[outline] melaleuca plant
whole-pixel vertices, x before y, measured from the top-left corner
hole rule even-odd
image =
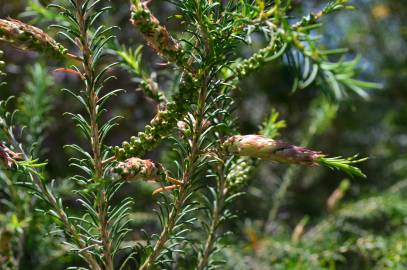
[[[83,113],[74,111],[67,112],[88,144],[84,146],[80,142],[66,146],[71,156],[70,163],[81,172],[68,178],[74,183],[75,200],[82,206],[78,214],[67,211],[63,198],[55,190],[54,182],[47,178],[45,173],[46,163],[38,159],[38,152],[29,151],[14,134],[17,122],[3,120],[3,140],[0,155],[10,173],[17,173],[24,176],[20,183],[31,191],[34,196],[47,204],[39,209],[51,216],[59,228],[56,233],[71,252],[81,257],[88,269],[213,269],[221,266],[222,225],[234,217],[229,207],[240,197],[242,189],[250,184],[252,173],[259,162],[273,162],[312,167],[324,166],[357,177],[366,177],[354,164],[366,160],[356,158],[330,157],[324,153],[275,139],[279,129],[285,126],[274,110],[258,134],[241,135],[234,119],[235,93],[241,80],[270,63],[279,61],[293,69],[295,81],[292,91],[316,84],[334,101],[349,95],[367,96],[366,89],[376,88],[377,85],[358,80],[356,76],[357,60],[332,62],[330,55],[342,60],[344,50],[328,50],[322,49],[313,31],[321,26],[320,19],[330,13],[349,8],[347,0],[330,1],[321,11],[296,19],[292,19],[290,1],[212,1],[178,0],[170,1],[177,10],[171,18],[182,26],[181,33],[171,33],[149,8],[149,1],[132,0],[129,11],[131,24],[140,31],[146,43],[165,63],[167,83],[157,81],[157,71],[151,70],[142,60],[142,47],[135,43],[131,49],[119,44],[115,37],[116,26],[106,26],[103,22],[110,12],[109,2],[102,0],[58,0],[51,3],[48,11],[60,14],[53,27],[58,29],[61,38],[58,42],[39,28],[13,19],[0,19],[0,39],[25,50],[33,50],[59,61],[61,67],[55,70],[75,77],[82,82],[80,89],[63,89],[83,107]],[[118,146],[107,145],[106,140],[112,128],[118,125],[118,116],[106,114],[110,99],[122,91],[105,88],[105,83],[113,78],[111,70],[123,67],[139,81],[139,88],[158,105],[156,114],[143,130]],[[157,234],[146,234],[145,242],[125,244],[124,240],[130,237],[130,212],[133,201],[131,196],[119,202],[114,202],[115,195],[125,183],[140,180],[153,182],[157,186],[152,194],[159,194],[157,214],[161,227]],[[249,44],[254,33],[261,34],[267,45],[247,58],[240,58],[239,47]],[[171,162],[145,159],[145,155],[164,142],[171,143]],[[170,85],[173,91],[162,91],[163,85]]]

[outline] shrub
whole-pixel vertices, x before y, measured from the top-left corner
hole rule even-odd
[[[216,254],[221,250],[223,233],[221,225],[235,216],[229,208],[239,197],[243,188],[250,184],[251,173],[261,160],[315,167],[324,166],[342,171],[351,176],[365,177],[353,164],[366,160],[356,158],[329,157],[321,152],[293,145],[275,138],[284,124],[274,111],[257,134],[240,135],[234,120],[234,92],[241,80],[270,63],[279,61],[293,68],[295,81],[293,91],[316,83],[333,102],[348,95],[367,96],[366,91],[378,85],[357,80],[355,69],[359,59],[331,61],[332,55],[342,60],[343,50],[323,50],[312,32],[321,26],[319,19],[334,12],[350,8],[346,0],[331,1],[322,10],[299,19],[292,19],[290,1],[197,1],[193,0],[171,1],[177,10],[172,19],[183,26],[183,31],[174,35],[154,15],[148,6],[148,1],[131,0],[131,23],[140,31],[146,42],[162,59],[168,74],[166,83],[160,83],[142,61],[142,47],[128,48],[121,46],[115,37],[116,27],[104,25],[103,19],[108,18],[110,9],[106,0],[61,0],[49,5],[49,11],[59,13],[52,16],[62,39],[59,43],[39,28],[14,19],[0,19],[0,39],[22,49],[35,51],[59,62],[62,67],[54,70],[78,78],[82,83],[81,89],[63,89],[84,107],[84,113],[68,112],[89,145],[85,146],[80,142],[66,146],[71,155],[70,164],[82,172],[69,177],[80,212],[70,211],[65,205],[63,198],[64,185],[58,186],[46,176],[47,164],[40,153],[46,120],[52,101],[44,92],[53,82],[42,66],[36,65],[31,70],[32,82],[19,100],[23,116],[15,118],[8,110],[10,99],[2,103],[2,142],[0,150],[3,166],[4,191],[7,195],[7,212],[0,220],[3,224],[0,235],[1,260],[4,266],[11,269],[18,268],[25,249],[23,239],[28,234],[41,233],[55,225],[53,241],[47,244],[51,249],[60,242],[64,248],[82,258],[85,264],[74,261],[66,263],[91,269],[161,269],[165,268],[214,269],[223,263]],[[119,146],[110,146],[105,143],[112,128],[118,125],[119,116],[112,116],[108,106],[112,97],[123,91],[107,89],[106,82],[114,79],[112,69],[123,67],[139,80],[140,89],[158,105],[156,115],[143,130]],[[118,202],[115,198],[126,182],[149,181],[155,186],[154,194],[159,194],[157,212],[161,228],[158,234],[146,233],[144,242],[126,242],[131,231],[133,195]],[[247,58],[239,58],[239,47],[250,42],[254,33],[261,34],[268,45]],[[171,143],[171,162],[146,159],[144,155],[166,141]],[[161,91],[162,85],[172,85],[172,93]],[[29,128],[20,136],[17,132],[25,124]],[[45,257],[59,256],[38,250]]]

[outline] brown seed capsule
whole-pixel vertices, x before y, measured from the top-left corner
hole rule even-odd
[[[324,156],[321,152],[314,151],[306,148],[292,145],[280,140],[275,140],[259,135],[237,135],[228,139],[224,144],[224,148],[228,153],[243,156],[255,157],[267,160],[272,160],[277,162],[313,166],[318,165],[318,161],[317,159]]]

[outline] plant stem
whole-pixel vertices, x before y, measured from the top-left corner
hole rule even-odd
[[[102,270],[94,255],[87,250],[83,240],[73,224],[69,221],[68,217],[62,208],[61,208],[53,194],[51,193],[43,182],[38,175],[39,173],[37,169],[33,168],[34,173],[30,172],[28,173],[31,181],[37,188],[40,193],[46,198],[46,200],[50,205],[64,225],[65,229],[72,238],[79,249],[79,253],[83,256],[84,259],[89,265],[92,270]],[[4,132],[8,136],[8,140],[13,147],[19,152],[23,154],[23,158],[26,162],[30,159],[24,150],[15,138],[13,134],[7,129],[5,129]]]
[[[197,109],[194,113],[194,118],[195,120],[192,132],[192,138],[190,143],[191,147],[191,150],[187,158],[188,162],[188,168],[184,171],[182,179],[183,184],[180,188],[178,196],[172,209],[169,215],[167,223],[163,229],[158,240],[155,245],[151,254],[147,258],[139,270],[148,270],[153,266],[156,258],[161,252],[169,238],[176,224],[176,220],[180,213],[187,197],[191,183],[194,165],[193,165],[199,156],[200,154],[199,143],[198,143],[203,132],[202,123],[205,113],[205,109],[209,80],[209,70],[202,70],[201,77],[202,85],[200,89],[197,105]],[[204,43],[206,56],[209,57],[211,52],[211,48],[207,33],[207,30],[203,25],[201,20],[199,29],[206,39],[205,45]],[[201,11],[198,7],[197,13],[201,15]],[[193,59],[192,57],[186,62],[190,63]],[[200,7],[199,2],[197,2],[197,6]],[[197,45],[200,43],[197,40]],[[198,72],[194,74],[199,74],[199,70]]]
[[[283,180],[276,193],[273,200],[272,208],[269,213],[266,223],[266,225],[272,224],[272,223],[275,219],[282,202],[283,201],[288,189],[291,185],[294,179],[298,174],[299,170],[300,172],[301,167],[295,166],[290,166],[285,173],[282,179],[284,179]]]
[[[169,238],[176,224],[176,220],[180,213],[187,197],[191,183],[191,176],[193,172],[193,165],[200,154],[199,149],[198,142],[202,133],[202,119],[204,115],[205,104],[207,92],[207,86],[208,80],[206,75],[199,95],[197,111],[194,116],[195,120],[192,137],[191,146],[191,151],[187,158],[189,163],[188,169],[184,171],[182,179],[183,185],[180,187],[178,196],[172,209],[169,215],[167,223],[164,227],[155,245],[151,254],[147,258],[139,270],[144,270],[151,269],[157,257],[161,252]]]
[[[188,194],[187,189],[184,185],[180,189],[179,194],[174,206],[169,214],[168,221],[160,235],[158,240],[155,245],[152,252],[145,261],[139,270],[144,270],[151,269],[157,257],[163,249],[165,244],[169,238],[172,231],[175,225],[176,218],[177,218],[187,195]]]
[[[89,41],[88,30],[85,21],[84,14],[81,13],[82,0],[76,0],[78,8],[76,12],[78,22],[81,36],[80,40],[83,57],[83,64],[85,75],[87,90],[86,88],[89,105],[89,110],[91,133],[91,144],[93,155],[94,177],[96,182],[103,177],[103,167],[101,153],[101,147],[98,120],[97,122],[98,114],[97,108],[98,102],[98,97],[96,92],[95,77],[92,60],[92,52],[89,45]],[[107,211],[108,207],[108,202],[105,189],[102,189],[100,193],[96,197],[99,222],[99,229],[104,253],[103,255],[105,262],[105,266],[107,270],[113,270],[113,266],[112,243],[110,238],[110,234],[108,230],[108,215]]]
[[[212,214],[210,229],[205,245],[205,247],[201,257],[199,261],[197,269],[199,270],[203,270],[208,264],[211,253],[212,254],[214,245],[216,240],[216,232],[221,220],[224,204],[226,198],[227,190],[225,186],[226,184],[226,180],[224,172],[224,167],[223,162],[218,168],[219,178],[217,182],[217,196],[215,200],[214,208]]]
[[[21,197],[12,180],[12,175],[10,171],[1,169],[0,172],[0,177],[5,183],[9,191],[10,201],[14,206],[15,208],[16,215],[19,220],[25,219],[27,214],[25,209],[24,209],[27,203],[26,198],[21,198]],[[3,265],[6,261],[13,265],[13,269],[19,269],[20,262],[22,257],[23,257],[25,240],[26,228],[23,228],[18,238],[17,245],[15,252],[11,252],[10,256],[5,254],[5,250],[0,250],[0,252],[3,258],[2,259]],[[24,199],[26,200],[22,203],[19,201]]]

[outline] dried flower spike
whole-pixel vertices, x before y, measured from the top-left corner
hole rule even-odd
[[[270,160],[282,163],[295,164],[309,166],[323,165],[331,169],[343,171],[350,176],[366,177],[366,175],[358,168],[351,165],[365,161],[367,158],[358,159],[357,155],[349,158],[335,157],[328,157],[320,152],[305,148],[292,145],[280,140],[275,140],[259,135],[237,135],[228,139],[223,146],[226,151],[231,154],[242,156],[256,157],[265,160]]]
[[[179,43],[171,36],[165,27],[161,25],[159,21],[151,12],[147,7],[147,3],[140,0],[132,0],[132,5],[131,9],[132,11],[131,20],[132,24],[138,27],[141,32],[144,36],[149,46],[151,47],[159,54],[167,60],[171,62],[176,62],[180,61],[179,55],[181,51],[181,47]]]
[[[24,23],[18,20],[12,19],[4,20],[6,19],[0,19],[0,40],[3,40],[9,42],[22,49],[29,50],[33,50],[39,52],[46,53],[56,57],[61,57],[67,55],[67,49],[57,42],[42,30],[38,28]]]
[[[313,166],[318,165],[318,158],[323,157],[321,152],[314,151],[309,149],[292,145],[280,140],[275,140],[259,135],[237,135],[228,139],[224,144],[225,149],[229,153],[241,156],[257,157],[266,160],[272,160],[277,162]]]

